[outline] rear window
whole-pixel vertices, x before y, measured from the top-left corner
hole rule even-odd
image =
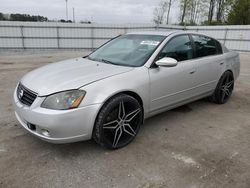
[[[194,41],[195,49],[196,53],[196,57],[202,57],[206,56],[213,55],[217,54],[217,47],[216,42],[215,40],[211,38],[206,36],[196,35],[192,35],[192,37]]]

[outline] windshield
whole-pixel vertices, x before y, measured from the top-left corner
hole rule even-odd
[[[104,45],[88,56],[89,60],[99,61],[101,62],[113,64],[125,66],[131,66],[136,67],[144,65],[148,59],[152,54],[157,47],[162,41],[165,37],[166,36],[154,35],[141,35],[132,34],[128,35],[124,35],[117,38],[111,41]]]

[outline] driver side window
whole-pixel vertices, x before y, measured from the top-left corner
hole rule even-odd
[[[192,45],[188,35],[183,35],[175,37],[169,41],[158,55],[157,60],[161,59],[165,57],[170,57],[175,59],[179,62],[180,61],[188,60],[193,58],[193,54]]]

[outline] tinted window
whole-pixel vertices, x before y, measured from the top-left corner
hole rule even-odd
[[[217,49],[217,54],[222,54],[223,52],[222,53],[222,48],[220,42],[219,42],[215,40],[216,45]]]
[[[194,35],[192,36],[193,38],[196,51],[196,57],[201,57],[206,56],[213,55],[217,54],[216,44],[215,40],[209,37],[198,35]]]
[[[159,54],[157,60],[161,59],[165,57],[170,57],[175,59],[178,61],[182,61],[190,59],[194,58],[193,57],[193,52],[190,39],[189,38],[187,35],[182,35],[174,38],[169,41]]]

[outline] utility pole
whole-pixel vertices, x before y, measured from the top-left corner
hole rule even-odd
[[[73,21],[75,24],[75,11],[73,6]]]
[[[68,3],[67,5],[68,0],[64,0],[66,1],[66,21],[68,21]]]

